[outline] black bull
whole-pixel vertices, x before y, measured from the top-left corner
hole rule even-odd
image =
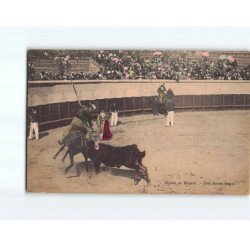
[[[86,140],[83,136],[79,135],[74,135],[70,141],[71,143],[62,146],[58,152],[54,157],[54,160],[58,154],[62,151],[66,145],[68,149],[66,153],[63,158],[63,161],[69,153],[70,165],[64,170],[65,175],[73,165],[74,167],[74,154],[82,153],[86,162],[89,157],[93,161],[95,169],[97,175],[100,171],[100,167],[102,163],[106,166],[119,168],[122,166],[135,170],[134,182],[136,186],[141,179],[140,174],[141,173],[143,174],[143,178],[149,183],[150,181],[146,167],[142,164],[142,160],[145,155],[145,151],[140,152],[138,148],[135,144],[122,147],[115,147],[110,145],[102,144],[104,143],[97,144],[92,140]],[[88,174],[89,172],[88,165],[86,163],[86,170]],[[78,168],[76,166],[77,175],[80,175]]]

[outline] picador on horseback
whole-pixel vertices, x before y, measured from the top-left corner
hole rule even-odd
[[[166,87],[165,89],[165,84],[164,83],[162,84],[158,87],[157,91],[159,95],[158,94],[159,98],[159,102],[162,103],[163,103],[163,102],[165,95]]]
[[[86,145],[86,140],[88,140],[92,139],[93,125],[91,115],[91,113],[94,108],[90,105],[88,107],[84,105],[81,105],[81,106],[75,115],[71,122],[67,127],[63,133],[60,139],[58,142],[61,146],[61,147],[57,153],[55,154],[53,158],[56,159],[56,158],[61,151],[65,148],[65,146],[69,147],[75,140],[80,138],[82,147],[85,143]]]
[[[67,138],[68,140],[69,135],[80,132],[84,134],[86,138],[91,139],[92,135],[92,130],[93,125],[91,115],[91,108],[84,105],[81,105],[81,106],[75,115],[75,116],[68,127],[66,129],[63,133],[61,139],[58,141],[60,145],[68,143],[67,142]]]
[[[156,96],[152,97],[152,110],[154,115],[159,115],[159,113],[163,113],[166,117],[167,113],[167,108],[169,100],[174,97],[174,94],[171,88],[166,91],[165,83],[161,84],[157,90],[158,94],[158,96]]]

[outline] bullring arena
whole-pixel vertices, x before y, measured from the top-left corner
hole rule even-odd
[[[59,147],[57,141],[72,118],[78,107],[71,81],[50,80],[48,81],[28,81],[27,102],[28,110],[33,107],[37,108],[40,118],[40,137],[39,141],[27,140],[27,180],[26,187],[28,192],[77,193],[174,194],[249,194],[249,163],[250,147],[249,143],[250,129],[250,81],[204,80],[183,80],[179,82],[168,80],[75,80],[74,84],[80,100],[84,103],[90,100],[100,109],[106,110],[110,103],[116,102],[120,111],[119,116],[119,125],[111,128],[113,135],[111,140],[101,142],[116,146],[122,146],[132,144],[137,144],[140,151],[146,150],[146,155],[142,163],[147,166],[151,182],[148,184],[143,178],[137,186],[133,184],[134,170],[123,167],[119,169],[102,166],[100,174],[96,175],[90,161],[92,178],[88,178],[85,171],[84,157],[79,153],[75,158],[76,165],[80,168],[80,177],[76,177],[76,171],[74,167],[65,175],[63,169],[69,165],[69,157],[62,163],[63,151],[55,161],[53,156]],[[176,106],[174,127],[165,127],[166,119],[164,115],[154,116],[151,111],[150,98],[155,95],[158,87],[163,81],[167,88],[174,90]],[[97,131],[96,124],[93,129]]]

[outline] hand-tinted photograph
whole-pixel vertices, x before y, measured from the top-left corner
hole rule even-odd
[[[61,50],[27,50],[27,93],[26,126],[27,130],[26,157],[26,192],[66,193],[131,194],[190,194],[245,195],[249,194],[250,116],[250,51],[181,50]]]

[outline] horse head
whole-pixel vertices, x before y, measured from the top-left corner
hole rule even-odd
[[[174,91],[173,93],[172,89],[168,89],[168,90],[165,96],[166,96],[167,99],[172,99],[170,98],[174,97]]]

